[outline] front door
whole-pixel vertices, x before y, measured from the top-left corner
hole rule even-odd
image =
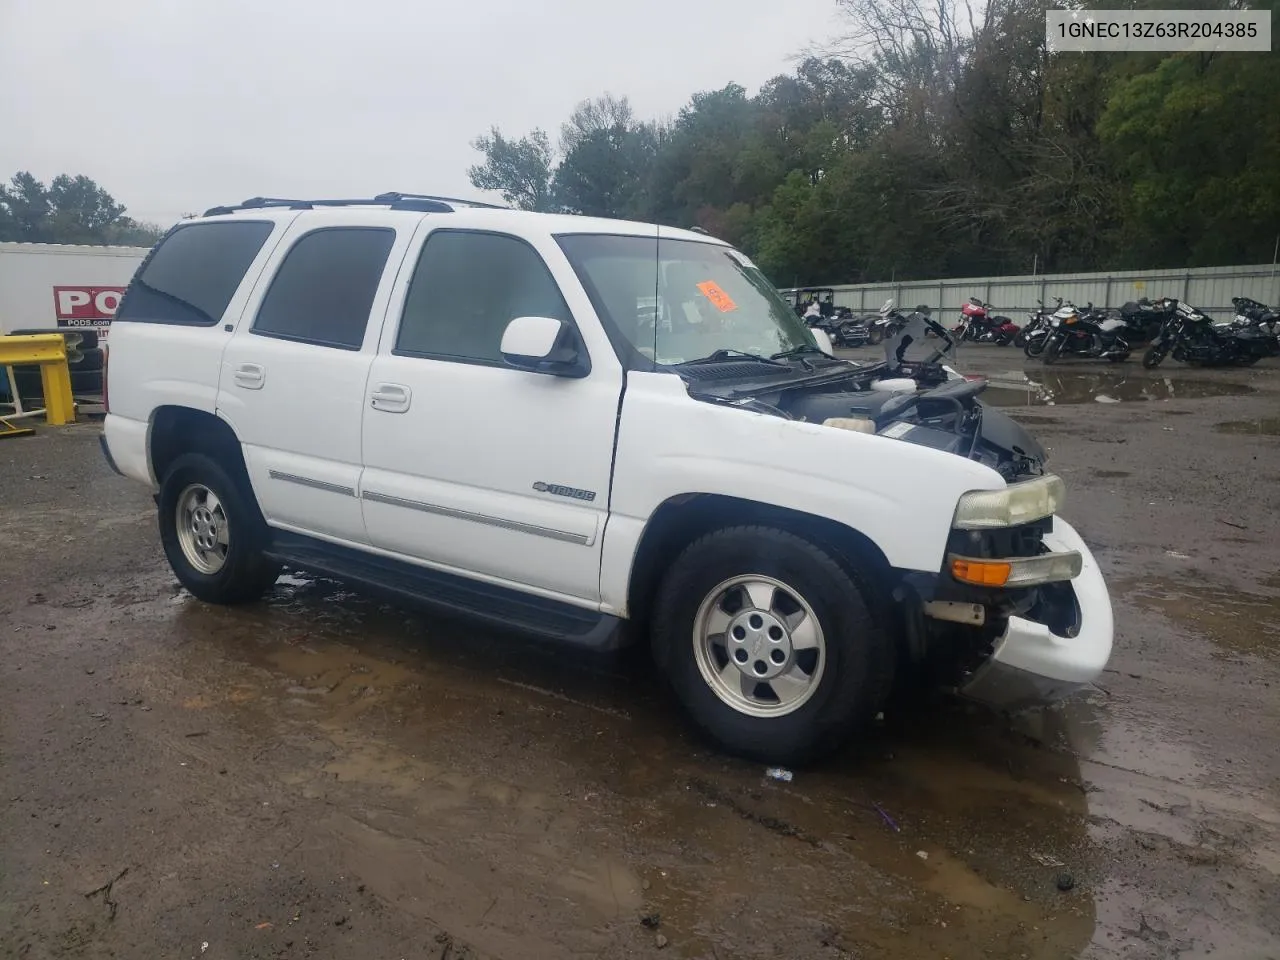
[[[314,212],[298,216],[277,250],[223,355],[217,410],[240,437],[249,474],[261,510],[270,525],[347,543],[368,544],[358,494],[361,465],[361,424],[367,378],[395,275],[418,221],[400,214],[362,211],[358,227],[343,211]]]
[[[383,339],[372,366],[364,412],[362,499],[366,526],[373,546],[421,563],[586,606],[598,605],[600,548],[608,502],[615,427],[622,386],[622,368],[597,323],[578,327],[592,368],[585,377],[573,379],[512,369],[503,362],[499,348],[508,321],[520,316],[543,316],[574,322],[574,313],[592,309],[567,260],[551,240],[495,233],[438,228],[416,241],[394,294]]]

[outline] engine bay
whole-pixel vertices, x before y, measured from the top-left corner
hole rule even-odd
[[[868,367],[850,367],[842,378],[823,377],[817,382],[783,383],[746,390],[739,386],[731,391],[732,400],[719,389],[723,384],[691,384],[692,396],[732,403],[791,419],[849,429],[924,446],[972,459],[996,470],[1009,483],[1044,473],[1045,450],[1022,426],[1001,411],[982,403],[979,397],[986,387],[986,380],[952,377],[939,365],[895,372],[911,374],[886,380],[887,366],[879,364]]]

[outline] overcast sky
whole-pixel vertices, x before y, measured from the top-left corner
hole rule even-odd
[[[753,92],[763,81],[794,66],[794,58],[838,27],[834,0],[473,0],[200,0],[0,0],[0,180],[23,168],[45,181],[61,172],[87,174],[128,206],[130,215],[166,225],[187,212],[256,195],[329,197],[373,194],[386,190],[475,196],[464,171],[477,157],[469,142],[492,124],[515,136],[539,125],[553,135],[576,103],[605,91],[628,96],[640,117],[674,114],[693,92],[738,82]]]

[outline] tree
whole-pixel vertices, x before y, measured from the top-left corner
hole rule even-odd
[[[631,105],[626,97],[618,98],[607,92],[594,100],[584,100],[576,106],[568,121],[561,126],[560,151],[562,156],[568,156],[580,142],[601,131],[609,131],[618,129],[629,130],[636,126]]]
[[[29,172],[19,172],[13,176],[7,186],[0,186],[0,240],[54,243],[89,244],[153,245],[161,234],[160,229],[153,224],[141,224],[126,216],[124,207],[87,175],[58,175],[47,188]]]
[[[737,84],[694,93],[671,123],[643,123],[625,98],[608,93],[577,105],[560,130],[560,164],[554,165],[545,139],[527,149],[530,177],[492,176],[485,183],[521,183],[508,196],[547,198],[573,212],[631,217],[705,230],[739,245],[780,285],[1025,272],[1034,261],[1047,271],[1224,264],[1270,257],[1280,219],[1280,53],[1186,54],[1051,53],[1045,45],[1043,0],[835,0],[849,23],[849,38],[750,93]],[[501,146],[528,160],[494,132],[477,142],[492,169]],[[1226,7],[1250,1],[1274,8],[1280,0],[1221,0]],[[1160,0],[1136,0],[1139,7],[1158,6]]]
[[[554,209],[552,189],[553,154],[547,134],[540,129],[533,130],[529,135],[516,140],[507,139],[495,126],[489,133],[478,138],[471,145],[485,156],[484,162],[469,168],[468,175],[472,184],[479,189],[499,191],[506,201],[519,209],[546,212]]]
[[[642,126],[630,128],[620,123],[612,127],[598,129],[574,139],[574,144],[559,165],[554,176],[554,193],[558,205],[572,212],[591,216],[641,218],[650,215],[647,192],[648,174],[656,153],[656,141],[652,130]]]

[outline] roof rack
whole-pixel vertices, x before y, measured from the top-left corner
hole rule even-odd
[[[242,210],[277,208],[281,209],[306,210],[318,207],[335,207],[369,205],[385,205],[395,210],[406,210],[420,212],[452,212],[459,206],[474,208],[507,209],[498,205],[476,201],[429,195],[386,192],[370,198],[330,199],[297,199],[266,197],[256,197],[248,199],[239,204],[211,207],[202,216],[218,216]]]

